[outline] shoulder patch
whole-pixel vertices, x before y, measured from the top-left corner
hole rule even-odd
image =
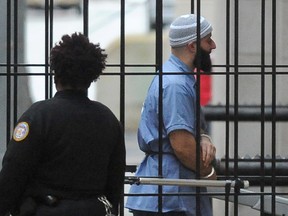
[[[22,122],[18,123],[14,130],[13,135],[13,139],[16,141],[21,141],[23,140],[28,136],[29,132],[29,126],[27,122]]]

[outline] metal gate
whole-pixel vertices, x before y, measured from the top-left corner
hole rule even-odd
[[[213,25],[213,37],[218,47],[213,54],[212,97],[208,104],[203,107],[206,118],[210,123],[210,132],[217,148],[219,180],[248,180],[250,184],[249,191],[230,191],[230,201],[225,191],[210,194],[213,198],[214,215],[278,215],[281,208],[287,208],[288,144],[287,122],[288,118],[288,87],[287,16],[288,2],[284,0],[201,0],[82,0],[75,4],[63,5],[56,0],[28,1],[9,0],[0,2],[1,17],[0,44],[0,85],[1,93],[0,116],[1,120],[0,141],[0,154],[2,158],[16,120],[29,105],[37,100],[47,99],[53,96],[55,92],[49,70],[49,50],[62,35],[81,31],[94,42],[99,42],[108,52],[108,65],[101,78],[89,91],[89,97],[100,101],[109,106],[118,117],[125,127],[127,155],[127,176],[131,176],[144,155],[138,148],[136,134],[142,104],[151,79],[156,71],[161,70],[161,65],[169,54],[167,34],[167,26],[176,16],[186,13],[202,13]],[[127,183],[124,194],[121,215],[130,215],[124,207],[125,198],[129,196]],[[248,205],[250,200],[261,200],[253,206]]]

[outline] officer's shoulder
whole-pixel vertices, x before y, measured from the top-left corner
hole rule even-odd
[[[48,100],[42,100],[34,102],[30,107],[30,109],[38,109],[44,107],[48,105],[51,99],[46,99]]]
[[[35,102],[24,112],[27,114],[32,115],[36,115],[40,113],[45,112],[48,110],[49,110],[50,99],[46,100],[43,100]]]
[[[98,101],[91,101],[91,104],[97,108],[102,110],[105,111],[106,110],[108,112],[112,112],[110,108],[106,105]]]
[[[106,105],[98,101],[92,101],[90,102],[94,105],[92,106],[95,106],[95,109],[92,109],[96,111],[94,112],[98,112],[96,110],[100,111],[102,114],[105,113],[107,114],[105,115],[110,115],[112,118],[112,115],[115,119],[116,117],[112,110]]]

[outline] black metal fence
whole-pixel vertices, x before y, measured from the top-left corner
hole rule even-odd
[[[278,197],[283,198],[283,203],[288,206],[287,197],[287,184],[288,150],[287,145],[288,139],[287,132],[288,100],[286,94],[288,77],[287,28],[286,12],[288,8],[288,2],[284,0],[245,0],[214,0],[213,2],[196,0],[173,0],[174,17],[183,13],[197,12],[212,19],[214,29],[212,37],[219,39],[217,50],[221,50],[219,54],[215,54],[213,64],[212,100],[209,105],[203,108],[211,127],[211,135],[219,146],[218,174],[220,179],[245,179],[249,180],[255,191],[254,195],[259,195],[261,202],[258,213],[240,213],[241,197],[248,194],[235,193],[233,206],[229,206],[229,200],[224,200],[225,215],[268,215],[277,215]],[[126,15],[137,5],[137,1],[121,0],[106,1],[88,0],[80,1],[75,10],[69,7],[56,8],[56,1],[50,0],[42,0],[43,4],[37,5],[37,9],[26,6],[25,1],[8,0],[0,2],[1,9],[0,52],[0,78],[1,100],[0,111],[1,115],[0,150],[2,156],[11,135],[11,131],[17,118],[34,100],[33,95],[37,89],[30,86],[38,84],[43,91],[42,100],[53,96],[53,85],[52,78],[49,73],[49,52],[55,41],[60,39],[57,27],[58,22],[67,22],[67,31],[82,31],[85,35],[90,36],[94,33],[94,27],[98,28],[98,34],[110,36],[113,32],[104,32],[104,26],[109,24],[109,17],[118,17],[114,27],[119,33],[117,41],[117,54],[113,61],[108,60],[108,73],[103,74],[103,82],[111,77],[117,84],[113,90],[113,100],[117,101],[116,105],[110,104],[125,127],[127,134],[137,133],[134,124],[128,116],[132,109],[127,102],[131,100],[127,90],[133,86],[133,79],[148,80],[161,68],[165,54],[165,22],[165,1],[157,0],[153,10],[149,6],[152,0],[138,1],[145,8],[155,12],[155,21],[148,16],[148,31],[141,34],[147,37],[152,34],[153,61],[147,61],[131,62],[127,54],[131,52],[143,59],[141,50],[130,50],[127,32],[131,18]],[[30,61],[26,54],[37,45],[27,41],[32,40],[31,35],[41,34],[43,47],[33,51],[41,53],[42,59]],[[71,17],[71,13],[78,17],[80,29],[68,28],[68,23],[73,26],[65,16]],[[149,84],[145,86],[134,86],[135,91],[140,88],[139,93],[143,99]],[[103,6],[105,20],[100,16],[96,19],[91,17],[97,8],[100,14]],[[265,200],[269,196],[270,212],[265,212]],[[129,158],[129,149],[137,146],[136,140],[132,140],[134,147],[128,143],[127,150]],[[108,16],[106,9],[110,7],[117,9]],[[132,164],[127,171],[134,171],[137,164]],[[34,25],[27,31],[28,22],[34,21]],[[32,78],[41,78],[40,83],[31,81]],[[142,106],[136,103],[139,113]],[[122,205],[121,214],[126,214]],[[125,196],[130,196],[125,188]],[[99,21],[99,25],[92,23]],[[221,208],[214,205],[214,209]]]

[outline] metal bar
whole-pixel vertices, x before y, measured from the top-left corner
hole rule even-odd
[[[11,75],[11,30],[11,1],[9,0],[7,0],[7,26],[6,41],[7,39],[6,54],[7,61],[6,68],[7,72],[6,87],[7,94],[6,99],[6,113],[7,111],[6,122],[7,126],[6,137],[7,143],[6,141],[7,145],[10,139],[11,123]]]
[[[200,122],[200,80],[200,69],[202,69],[198,67],[196,73],[197,78],[196,81],[196,93],[197,91],[196,98],[196,148],[196,179],[200,179],[200,157],[201,153],[200,140],[201,123]],[[200,0],[197,0],[197,9],[196,7],[197,15],[197,42],[196,40],[197,46],[197,53],[200,53],[201,43],[201,16],[200,18],[201,12],[201,5]],[[200,188],[196,188],[196,215],[201,215],[201,205]],[[200,55],[197,55],[197,65],[200,65]]]
[[[13,3],[14,9],[14,29],[13,27],[14,33],[14,50],[13,54],[14,58],[13,60],[15,65],[13,68],[13,73],[17,74],[18,71],[17,62],[18,64],[18,1],[16,0],[14,0],[14,5]],[[15,125],[18,117],[17,118],[18,96],[18,90],[17,92],[18,86],[18,76],[16,75],[14,78],[13,95],[14,93],[13,99],[14,103],[13,112],[13,125]]]
[[[88,8],[89,0],[83,0],[83,34],[86,36],[88,36],[88,25],[89,27],[88,20],[89,22]]]
[[[277,43],[277,30],[276,25],[277,27],[276,16],[276,0],[273,0],[272,3],[272,42],[271,40],[272,46],[272,122],[271,135],[272,161],[272,168],[271,166],[272,172],[272,177],[271,175],[272,181],[271,188],[272,198],[272,202],[270,202],[272,207],[272,213],[274,214],[276,211],[276,202],[275,197],[276,189],[275,176],[276,178],[275,169],[276,162],[275,164],[276,154],[276,118],[275,120],[276,112],[276,78],[277,70],[275,66],[276,65],[276,61],[277,51],[276,53],[277,47],[276,49]],[[286,213],[287,215],[287,210]]]
[[[121,5],[120,24],[121,22],[120,31],[120,74],[120,120],[123,125],[123,128],[125,128],[125,85],[125,0],[121,0]]]
[[[237,117],[238,121],[246,121],[250,122],[257,121],[272,121],[274,117],[276,122],[277,121],[288,121],[288,105],[286,106],[276,106],[275,109],[275,113],[273,114],[272,110],[272,106],[260,106],[262,105],[257,106],[253,105],[245,106],[238,105],[238,115],[236,116],[235,112],[234,111],[234,106],[214,105],[209,105],[202,108],[205,115],[206,120],[209,121],[235,121]],[[262,109],[264,109],[264,113],[262,113]]]
[[[230,6],[231,8],[230,0],[227,0],[226,3],[226,64],[225,68],[226,88],[226,104],[225,115],[229,117],[230,112],[229,108],[230,100],[230,69],[231,71],[230,64]],[[228,160],[229,157],[230,151],[229,143],[230,135],[229,119],[225,117],[225,154]],[[228,195],[225,199],[225,216],[229,216],[229,204]],[[206,120],[209,121],[206,114],[205,116]],[[227,185],[226,190],[230,189]],[[228,162],[225,166],[228,168]],[[226,176],[229,173],[225,173]]]
[[[126,61],[125,54],[125,7],[125,0],[121,0],[121,5],[120,22],[121,26],[120,24],[120,96],[120,121],[123,127],[124,132],[125,130],[125,67],[125,59]],[[120,215],[124,215],[124,197],[122,197],[120,208]],[[123,186],[123,194],[124,192],[124,184]]]
[[[194,0],[191,0],[190,9],[192,14],[194,14],[195,10],[194,2],[195,4]]]
[[[163,123],[163,94],[162,90],[163,80],[163,73],[162,66],[163,62],[162,58],[163,54],[162,50],[163,48],[163,38],[162,40],[163,34],[163,0],[158,0],[160,1],[156,1],[156,12],[155,10],[156,16],[156,51],[155,49],[156,57],[156,68],[159,73],[159,103],[158,107],[159,111],[159,125],[158,129],[159,139],[159,145],[158,152],[159,150],[158,165],[158,176],[162,176],[163,172],[162,167],[163,154],[162,156],[163,148],[163,138],[162,134],[163,128],[162,121]],[[158,212],[162,212],[163,208],[162,197],[163,189],[159,184],[158,189],[159,194],[158,201]]]
[[[260,157],[258,157],[254,159],[238,159],[238,168],[237,172],[239,175],[252,176],[262,176],[261,173],[264,172],[266,176],[271,176],[273,173],[277,176],[288,176],[288,158],[282,159],[278,158],[276,159],[268,158],[264,159],[259,156]],[[217,175],[224,175],[228,174],[230,175],[234,175],[234,159],[228,160],[228,162],[226,158],[224,159],[220,159],[216,160],[215,164],[215,168],[217,173]],[[276,163],[275,164],[274,167],[272,162]],[[226,167],[227,162],[228,163],[228,167]]]
[[[266,120],[265,111],[265,67],[262,65],[265,65],[265,24],[266,24],[265,20],[266,14],[265,5],[265,0],[262,0],[261,3],[261,125],[260,136],[261,150],[260,148],[261,156],[261,169],[260,173],[261,177],[260,186],[260,191],[264,193],[264,181],[261,179],[264,179],[265,174],[265,170],[264,166],[265,166],[264,162],[265,148],[265,118]],[[261,211],[263,211],[264,207],[264,196],[260,196],[261,202]]]
[[[136,184],[156,185],[173,185],[184,186],[203,187],[225,187],[228,183],[231,187],[235,187],[248,188],[249,186],[249,182],[245,180],[244,181],[234,180],[206,180],[200,179],[202,180],[190,179],[174,179],[154,178],[141,178],[141,177],[136,179]]]
[[[271,174],[272,170],[271,169],[271,165],[272,159],[266,157],[263,161],[260,156],[253,159],[249,158],[242,159],[238,159],[238,177],[249,180],[250,184],[254,186],[259,186],[263,183],[263,186],[267,186],[271,185]],[[233,159],[226,159],[226,157],[222,159],[217,159],[215,163],[215,171],[216,169],[218,179],[226,180],[234,177],[234,163]],[[276,186],[288,186],[287,176],[288,178],[288,158],[280,158],[277,156],[275,167],[275,182]],[[137,166],[135,165],[126,165],[126,172],[135,173]],[[264,167],[262,171],[266,174],[261,176],[261,166],[262,162]]]
[[[239,73],[238,75],[239,69],[238,65],[239,59],[239,1],[235,0],[235,4],[234,13],[235,13],[234,30],[234,44],[235,49],[234,58],[235,69],[234,80],[234,112],[235,116],[234,125],[234,172],[234,177],[238,179],[238,124],[238,114],[239,96],[238,92],[239,86]],[[234,197],[236,204],[235,206],[234,204],[234,215],[237,216],[238,214],[238,196],[237,192],[234,196]]]
[[[54,0],[51,0],[50,11],[49,10],[50,17],[49,36],[50,39],[49,48],[48,56],[50,56],[50,51],[53,46],[53,38],[54,14]],[[47,83],[49,83],[49,86],[47,88],[47,94],[50,99],[53,95],[53,75],[52,77],[51,75],[47,77]],[[47,68],[47,73],[51,74],[51,70]],[[50,63],[48,60],[47,65],[50,65]]]
[[[44,65],[45,71],[45,99],[48,99],[49,97],[49,75],[48,71],[49,59],[49,37],[50,39],[49,30],[50,23],[49,16],[49,12],[50,8],[51,0],[45,0],[45,67]]]

